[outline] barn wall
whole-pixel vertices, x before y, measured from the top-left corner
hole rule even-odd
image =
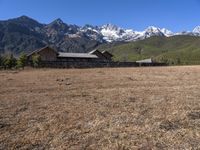
[[[32,54],[28,56],[28,60],[31,61],[32,61],[32,57],[36,54],[40,55],[42,61],[56,61],[57,59],[57,53],[53,50],[49,48],[45,48],[41,50],[42,51],[32,53]]]
[[[57,59],[57,53],[53,50],[49,48],[47,48],[37,53],[41,56],[41,60],[44,61],[56,61]]]
[[[52,61],[48,62],[46,61],[41,63],[41,67],[45,67],[62,68],[89,68],[106,67],[134,67],[139,66],[136,63],[132,62],[111,62],[99,61],[100,62],[96,61],[91,62],[93,61],[88,62],[84,61],[54,61],[54,62]]]
[[[97,61],[91,62],[93,61],[88,62],[84,61],[48,61],[44,61],[41,63],[41,67],[58,68],[93,68],[110,67],[132,67],[149,66],[166,66],[166,64],[162,63],[154,63],[146,64],[148,63],[143,64],[139,64],[135,62],[113,62]]]

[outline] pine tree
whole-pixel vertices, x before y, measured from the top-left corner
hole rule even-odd
[[[16,67],[16,58],[11,54],[12,55],[5,56],[3,59],[3,65],[5,69],[11,69],[15,67]]]
[[[23,68],[23,70],[27,62],[27,56],[23,53],[22,53],[17,61],[17,67],[19,68]]]

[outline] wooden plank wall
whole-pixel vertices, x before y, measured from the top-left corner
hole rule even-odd
[[[148,63],[142,64],[141,64],[134,62],[105,62],[101,61],[97,62],[87,62],[73,61],[69,62],[71,61],[43,61],[40,66],[42,67],[53,68],[93,68],[110,67],[132,67],[149,66],[167,66],[166,64],[162,63],[152,63],[146,64]]]

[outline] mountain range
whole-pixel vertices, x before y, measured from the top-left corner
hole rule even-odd
[[[108,24],[100,26],[87,25],[83,26],[73,25],[64,23],[61,19],[57,19],[52,22],[48,24],[39,23],[39,22],[29,17],[25,16],[22,16],[17,18],[1,21],[0,22],[0,54],[5,53],[13,53],[14,55],[18,55],[22,52],[28,53],[38,48],[48,45],[54,47],[60,51],[69,52],[87,52],[103,44],[118,43],[124,43],[142,40],[155,36],[160,37],[168,37],[184,35],[193,36],[200,36],[200,26],[198,26],[192,31],[185,31],[178,33],[174,33],[169,30],[164,28],[162,29],[154,26],[150,26],[143,31],[135,31],[131,29],[124,29],[112,24]]]

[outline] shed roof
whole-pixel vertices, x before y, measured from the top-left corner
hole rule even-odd
[[[95,49],[91,51],[88,53],[90,54],[98,53],[102,54],[98,49]]]
[[[136,63],[152,63],[153,62],[151,58],[150,58],[148,59],[147,59],[136,61]]]
[[[61,58],[63,57],[74,58],[99,58],[95,55],[86,53],[69,53],[59,52],[59,53],[58,57],[62,57]]]
[[[54,52],[58,54],[58,52],[52,48],[48,46],[45,46],[45,47],[38,49],[37,49],[33,51],[27,55],[28,57],[43,50],[47,48],[52,49],[50,50],[56,51]]]
[[[113,57],[113,55],[107,51],[103,51],[102,54],[110,55],[110,57]]]

